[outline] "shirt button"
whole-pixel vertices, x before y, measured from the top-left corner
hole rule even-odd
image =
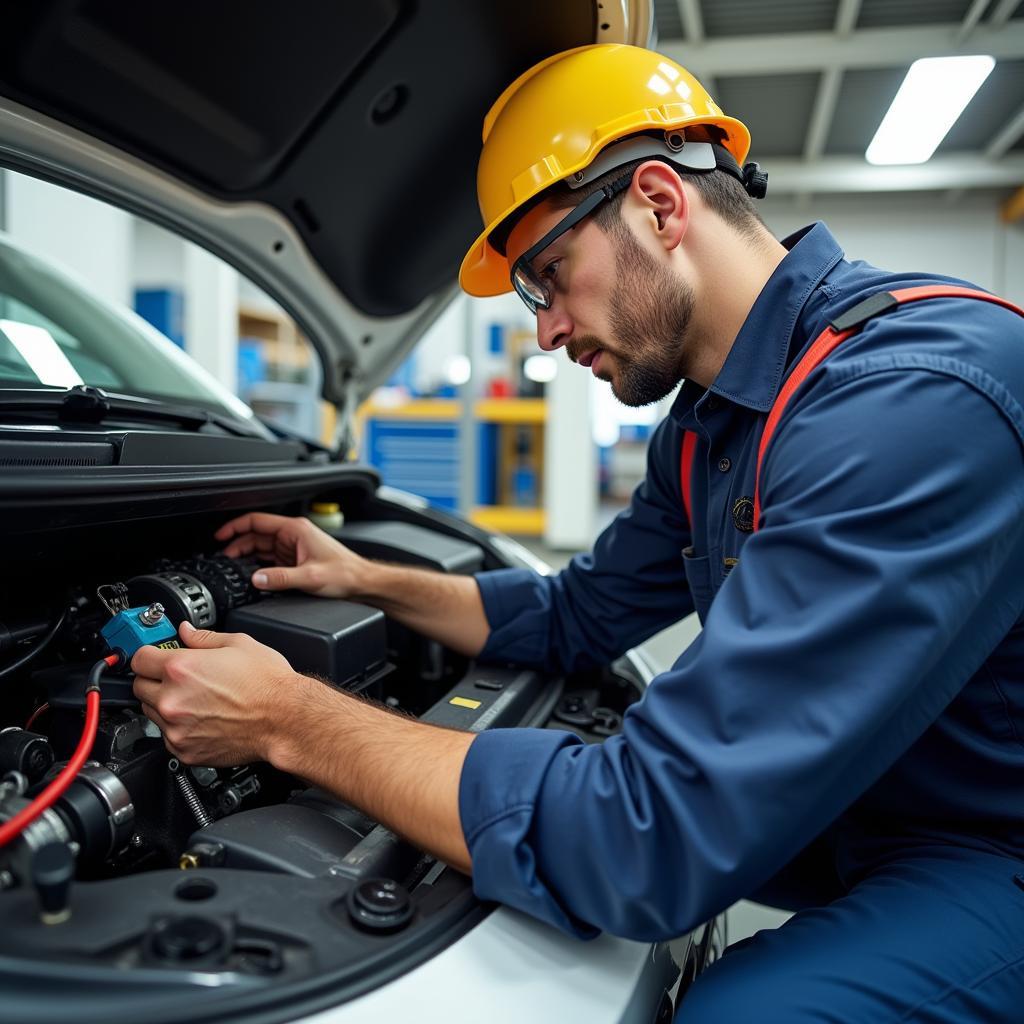
[[[720,472],[725,473],[729,472],[731,468],[731,460],[728,458],[721,458],[718,463],[718,468]]]
[[[717,409],[719,404],[717,397],[711,394],[708,398],[705,404],[707,409],[710,411],[713,411]]]

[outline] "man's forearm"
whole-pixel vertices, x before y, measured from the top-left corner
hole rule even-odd
[[[333,689],[308,677],[294,676],[281,700],[281,720],[268,757],[275,767],[308,780],[353,805],[438,858],[467,874],[471,869],[470,856],[463,837],[458,806],[459,784],[462,766],[474,735],[426,725]]]
[[[473,657],[482,650],[490,631],[477,583],[472,577],[461,576],[366,561],[352,598],[378,607],[394,619],[460,653]]]

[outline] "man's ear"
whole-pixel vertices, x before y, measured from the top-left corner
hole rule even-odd
[[[639,166],[634,173],[628,194],[630,199],[640,210],[643,220],[655,234],[658,244],[669,250],[675,249],[681,242],[688,228],[690,210],[688,197],[678,173],[661,160],[649,160]]]

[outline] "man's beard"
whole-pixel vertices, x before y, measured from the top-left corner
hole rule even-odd
[[[618,400],[629,406],[642,406],[658,402],[672,391],[683,377],[683,345],[692,317],[695,301],[692,288],[661,265],[640,245],[626,224],[619,224],[613,231],[618,281],[611,298],[610,325],[616,348],[612,355],[618,366],[618,373],[611,378],[613,392]]]

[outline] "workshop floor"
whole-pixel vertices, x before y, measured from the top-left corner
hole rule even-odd
[[[699,633],[700,625],[696,615],[691,615],[650,638],[641,647],[659,671],[668,669]],[[752,935],[759,930],[776,927],[789,918],[790,914],[741,900],[727,912],[728,938],[730,943]],[[557,569],[563,567],[571,558],[574,552],[558,551],[548,548],[535,538],[516,538],[551,566]],[[617,509],[607,509],[605,518],[610,519]]]

